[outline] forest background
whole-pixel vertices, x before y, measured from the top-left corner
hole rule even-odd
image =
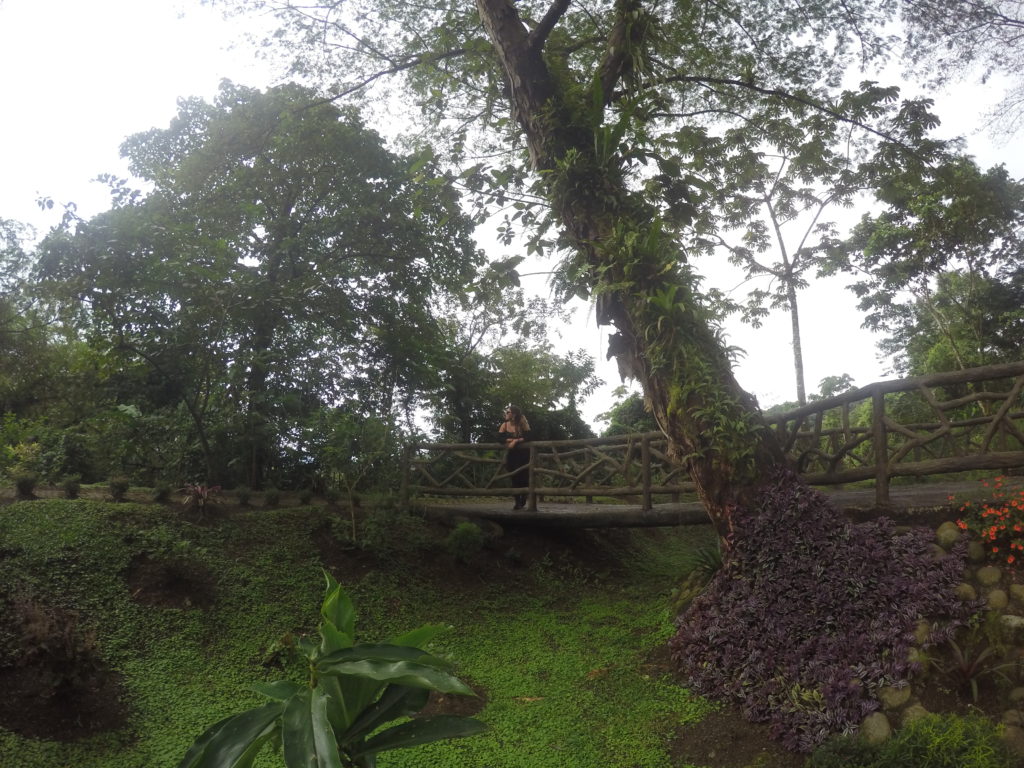
[[[273,62],[261,60],[243,34],[259,31],[260,20],[242,16],[225,22],[216,10],[189,3],[130,4],[111,0],[85,9],[74,4],[33,4],[19,0],[5,0],[0,6],[5,71],[25,71],[25,76],[4,79],[4,103],[17,105],[19,118],[3,124],[4,179],[0,215],[6,222],[24,222],[36,229],[17,232],[24,245],[59,222],[65,204],[74,203],[73,217],[85,222],[111,206],[111,188],[118,195],[155,183],[130,172],[128,158],[118,156],[120,142],[131,134],[168,124],[178,97],[214,98],[221,78],[260,89],[282,79]],[[479,380],[462,384],[478,391],[473,416],[421,417],[426,401],[404,403],[408,423],[440,436],[483,439],[501,403],[511,398],[545,412],[565,411],[548,425],[538,412],[542,436],[581,436],[604,428],[620,381],[614,362],[606,360],[607,338],[598,331],[589,304],[576,300],[571,317],[556,309],[548,279],[552,262],[531,258],[518,264],[527,247],[520,238],[501,244],[491,223],[472,232],[483,253],[464,257],[495,261],[498,268],[478,273],[489,280],[487,290],[510,291],[524,313],[505,327],[501,342],[531,359],[491,355]],[[848,288],[852,278],[843,274],[813,279],[811,290],[801,293],[805,376],[811,395],[823,382],[826,392],[909,371],[906,362],[875,348],[885,335],[861,326],[866,314]],[[756,329],[739,310],[721,320],[730,344],[742,351],[736,359],[736,378],[766,406],[795,401],[788,314],[770,306],[755,309]],[[964,150],[975,157],[980,170],[1005,162],[1010,178],[1019,175],[1024,162],[1007,139],[993,141],[985,119],[1007,86],[998,74],[989,76],[980,88],[981,71],[944,88],[903,86],[902,98],[925,94],[937,98],[935,112],[942,120],[935,137],[967,136]],[[726,298],[742,303],[751,288],[768,289],[771,281],[746,281],[743,268],[726,262],[721,252],[694,260],[709,286],[721,290]],[[337,456],[352,452],[353,446],[381,443],[388,419],[366,431],[365,413],[344,427],[320,425],[322,447]],[[264,474],[251,417],[248,426],[235,426],[230,434],[248,444],[247,471],[236,470],[234,482],[262,483]],[[197,477],[217,475],[193,456],[204,439],[200,425],[179,450],[180,472]],[[112,403],[122,432],[153,431],[142,408],[127,401]],[[847,228],[871,204],[869,194],[859,197],[855,208],[834,213],[840,228]],[[167,456],[107,458],[127,471],[144,464],[167,464]],[[275,437],[294,447],[307,438],[296,433],[282,438],[278,428]],[[543,394],[524,390],[530,380],[551,384]],[[337,446],[326,446],[325,430],[346,435]],[[9,447],[28,435],[9,426]],[[51,464],[38,466],[53,479],[64,472]],[[547,319],[545,335],[527,321]],[[209,457],[218,453],[210,444],[199,452]],[[193,390],[193,412],[204,395]],[[194,411],[184,422],[203,423]],[[490,316],[479,327],[497,328]],[[174,395],[186,412],[188,398]],[[349,476],[369,470],[346,467]],[[22,461],[10,452],[8,466]],[[524,342],[523,332],[539,344]],[[40,198],[53,206],[40,208]],[[458,279],[470,284],[467,272]]]

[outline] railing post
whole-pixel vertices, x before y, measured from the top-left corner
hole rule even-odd
[[[537,453],[537,447],[531,444],[529,449],[528,474],[528,500],[527,507],[530,512],[537,512],[536,483],[536,475],[534,471]]]
[[[644,434],[641,439],[641,454],[642,502],[644,511],[653,509],[651,486],[651,455],[649,439],[648,435]]]
[[[877,386],[872,393],[872,424],[876,474],[875,479],[875,500],[877,505],[886,505],[889,501],[889,481],[887,447],[887,438],[884,420],[885,414],[884,392]]]

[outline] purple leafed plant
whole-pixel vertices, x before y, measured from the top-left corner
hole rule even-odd
[[[882,685],[904,685],[916,667],[908,658],[918,620],[927,619],[941,627],[928,642],[938,642],[967,620],[976,607],[958,602],[953,593],[963,571],[966,541],[960,542],[949,555],[936,559],[932,551],[933,532],[922,528],[898,534],[889,519],[854,525],[835,509],[831,502],[790,472],[783,472],[767,485],[756,507],[735,512],[730,555],[706,591],[678,618],[678,631],[670,642],[674,662],[696,690],[711,697],[738,703],[748,720],[770,723],[772,734],[791,750],[810,751],[833,733],[853,731],[877,705],[874,695]]]

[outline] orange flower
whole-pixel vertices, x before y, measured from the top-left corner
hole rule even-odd
[[[1009,555],[1007,558],[1007,563],[1011,564],[1015,561],[1015,557],[1013,555]]]

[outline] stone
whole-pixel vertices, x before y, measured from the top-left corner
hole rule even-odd
[[[988,609],[993,610],[1000,611],[1006,608],[1009,602],[1007,594],[1003,589],[993,589],[988,594],[987,599]]]
[[[1013,703],[1019,703],[1024,700],[1024,687],[1016,687],[1011,690],[1008,699]]]
[[[892,728],[886,715],[880,712],[874,712],[867,716],[860,726],[860,736],[870,744],[880,744],[888,740],[892,733]]]
[[[948,556],[947,550],[937,543],[933,543],[929,545],[930,554],[933,561],[940,561]]]
[[[1002,572],[998,567],[992,566],[985,566],[978,569],[975,575],[976,580],[983,586],[994,586],[999,583],[1002,577]]]
[[[912,693],[912,688],[908,685],[901,688],[897,688],[890,686],[884,686],[879,689],[878,696],[880,702],[885,710],[893,710],[898,709],[908,702]]]
[[[971,583],[961,583],[956,587],[955,592],[957,598],[962,601],[967,602],[972,601],[977,599],[977,592]]]
[[[1015,583],[1010,585],[1009,590],[1011,598],[1012,599],[1018,602],[1024,603],[1024,584],[1019,584]]]
[[[928,710],[922,705],[918,703],[910,706],[903,710],[901,718],[901,725],[905,725],[929,714]]]
[[[946,521],[939,526],[936,532],[935,543],[947,551],[958,541],[961,535],[961,531],[955,523],[951,521]]]
[[[1012,614],[1005,614],[1000,617],[1000,622],[1002,627],[1005,632],[1007,641],[1017,644],[1024,643],[1024,617]]]
[[[982,563],[986,558],[986,552],[983,544],[977,540],[973,540],[968,543],[967,554],[968,560],[973,563]]]
[[[1018,726],[1010,725],[1005,725],[1002,731],[1001,737],[1004,742],[1012,753],[1018,757],[1024,756],[1024,729]]]
[[[1001,719],[1001,722],[1006,725],[1010,725],[1020,727],[1024,724],[1024,713],[1017,709],[1012,709],[1004,712]]]

